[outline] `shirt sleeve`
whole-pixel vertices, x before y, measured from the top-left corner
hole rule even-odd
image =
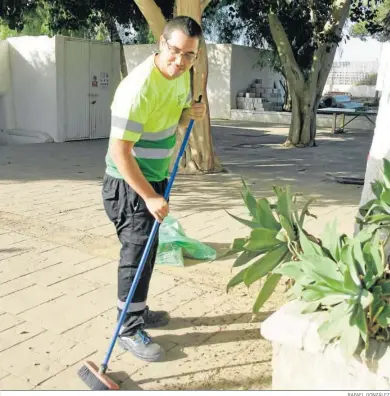
[[[111,108],[111,129],[110,136],[117,139],[135,142],[139,141],[144,131],[144,126],[149,116],[152,107],[151,102],[154,99],[147,95],[147,90],[143,87],[136,89],[133,87],[129,89],[129,84],[123,80],[117,88]]]

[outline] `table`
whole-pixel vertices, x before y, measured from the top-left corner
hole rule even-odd
[[[348,124],[354,120],[359,117],[364,117],[370,121],[375,127],[375,123],[369,116],[373,116],[377,115],[377,111],[371,110],[367,110],[367,111],[351,109],[343,108],[325,108],[321,109],[318,109],[317,114],[333,114],[333,120],[332,131],[334,134],[339,133],[344,133],[344,129]],[[338,114],[342,116],[342,128],[336,128],[337,124],[337,118]],[[346,114],[348,116],[354,117],[345,124],[345,118]]]

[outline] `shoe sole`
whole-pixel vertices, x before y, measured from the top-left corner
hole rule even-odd
[[[136,357],[144,361],[151,362],[155,362],[159,361],[163,359],[165,355],[163,349],[161,354],[154,356],[147,356],[140,354],[135,351],[119,338],[118,339],[118,343],[119,345],[122,349],[131,353]]]

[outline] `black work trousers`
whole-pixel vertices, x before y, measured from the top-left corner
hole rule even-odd
[[[115,178],[105,174],[103,181],[102,194],[104,206],[107,215],[116,227],[116,231],[121,244],[120,257],[118,269],[118,319],[123,309],[129,292],[155,220],[148,210],[144,201],[123,179]],[[133,298],[128,308],[125,320],[119,334],[125,336],[132,335],[138,328],[143,326],[144,322],[142,316],[145,310],[150,282],[155,262],[158,244],[158,234],[156,236]],[[149,182],[157,193],[163,196],[167,185],[167,179],[159,182]]]

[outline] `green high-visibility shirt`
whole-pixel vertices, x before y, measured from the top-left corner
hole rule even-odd
[[[110,146],[113,138],[135,142],[132,153],[147,181],[161,181],[168,177],[171,158],[174,151],[176,140],[176,129],[183,110],[191,106],[190,75],[188,71],[176,79],[170,80],[166,79],[157,68],[154,62],[155,55],[152,55],[134,69],[122,80],[117,89],[111,107],[111,126],[109,147],[106,156],[106,173],[111,176],[123,179],[110,154]]]

